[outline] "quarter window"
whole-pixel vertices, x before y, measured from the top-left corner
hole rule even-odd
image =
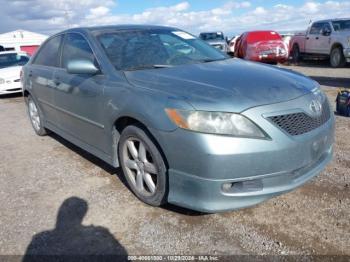
[[[33,63],[34,64],[47,66],[58,67],[59,63],[59,59],[60,55],[59,54],[59,50],[62,38],[61,34],[49,40],[44,45],[36,56]]]
[[[97,63],[92,50],[91,49],[87,41],[82,35],[74,33],[69,33],[66,37],[64,43],[63,51],[62,56],[62,65],[65,69],[67,65],[69,60],[88,60],[94,62],[97,66]]]

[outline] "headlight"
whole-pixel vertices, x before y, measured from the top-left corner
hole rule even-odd
[[[0,84],[4,84],[5,83],[5,79],[1,78],[0,79]]]
[[[255,124],[250,120],[244,116],[239,114],[231,113],[216,112],[196,111],[190,111],[171,109],[166,109],[166,112],[169,117],[175,124],[181,128],[203,133],[226,135],[241,137],[258,138],[267,138],[267,135]]]

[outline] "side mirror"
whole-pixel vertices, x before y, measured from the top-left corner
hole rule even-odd
[[[328,28],[323,28],[321,32],[321,33],[323,36],[327,36],[331,35],[331,30]]]
[[[69,60],[66,67],[67,72],[71,74],[83,74],[94,75],[101,71],[95,66],[95,65],[92,61],[86,60]]]

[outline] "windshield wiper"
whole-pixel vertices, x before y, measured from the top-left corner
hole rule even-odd
[[[155,64],[153,65],[142,65],[144,66],[131,67],[124,70],[127,71],[133,71],[147,69],[152,69],[167,68],[174,67],[171,65]]]
[[[203,59],[199,61],[205,63],[206,63],[218,61],[222,61],[227,59],[229,58],[221,58],[219,59]]]

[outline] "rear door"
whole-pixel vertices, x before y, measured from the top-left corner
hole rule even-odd
[[[55,103],[59,117],[57,126],[65,132],[88,145],[103,151],[107,147],[104,143],[105,139],[103,115],[103,95],[105,76],[101,73],[95,75],[79,74],[71,74],[67,72],[66,67],[69,60],[89,60],[94,62],[97,67],[99,67],[97,60],[88,42],[84,36],[78,33],[67,33],[63,42],[61,61],[61,68],[57,69],[54,76],[55,88]]]
[[[44,115],[44,120],[55,123],[57,120],[57,116],[54,103],[53,90],[55,87],[53,83],[53,78],[54,72],[59,65],[59,61],[60,47],[62,40],[62,35],[58,35],[48,40],[40,49],[38,54],[34,58],[33,62],[27,66],[26,74],[27,78],[26,86],[29,91],[38,104]]]

